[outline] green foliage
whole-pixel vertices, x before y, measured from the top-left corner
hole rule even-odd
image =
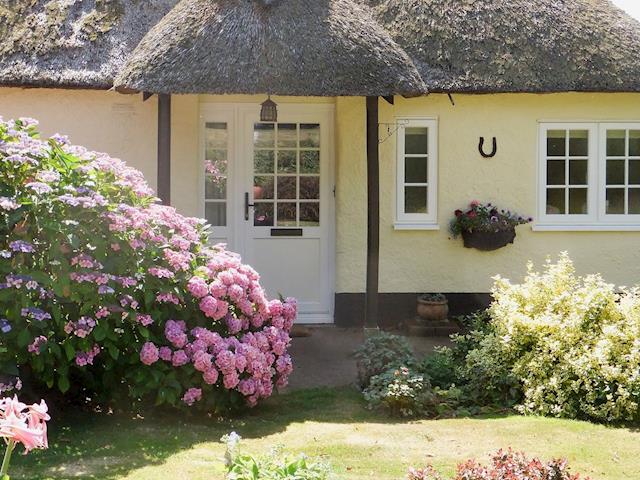
[[[412,350],[406,338],[382,332],[367,339],[361,347],[356,351],[355,356],[357,360],[358,376],[358,380],[361,387],[364,388],[368,386],[371,378],[393,368],[397,368],[403,365],[414,365],[415,359]]]
[[[227,468],[227,480],[328,480],[330,473],[330,467],[325,461],[307,458],[304,454],[293,458],[283,454],[281,446],[273,448],[269,454],[260,457],[238,453],[238,445],[240,438],[237,434],[233,433],[222,438],[227,445],[225,457]]]

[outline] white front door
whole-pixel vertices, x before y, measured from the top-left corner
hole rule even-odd
[[[334,218],[333,171],[333,107],[329,105],[279,105],[278,123],[259,122],[259,106],[206,104],[202,107],[203,151],[206,170],[204,196],[205,216],[213,226],[214,240],[228,243],[230,249],[237,251],[261,274],[261,282],[270,297],[291,296],[299,299],[299,323],[333,323]]]

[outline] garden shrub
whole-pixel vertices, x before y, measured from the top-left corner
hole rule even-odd
[[[479,365],[487,363],[510,366],[510,372],[519,380],[523,398],[519,407],[520,412],[560,417],[581,418],[604,422],[639,420],[640,384],[640,295],[638,289],[616,291],[614,286],[604,282],[599,275],[577,276],[573,265],[567,254],[562,254],[557,264],[548,261],[542,273],[535,272],[531,263],[524,281],[517,285],[497,276],[493,291],[494,301],[489,310],[494,331],[493,337],[470,354],[472,363]]]
[[[405,417],[420,416],[432,416],[441,415],[453,412],[459,402],[458,391],[454,388],[444,390],[433,388],[427,376],[411,368],[403,366],[397,368],[393,368],[371,378],[369,386],[364,390],[364,397],[368,404],[369,408],[381,408],[394,415]]]
[[[200,405],[219,410],[256,402],[272,394],[274,386],[284,386],[292,367],[288,352],[289,332],[297,312],[294,299],[268,301],[255,271],[222,246],[207,246],[207,228],[202,220],[182,217],[173,208],[160,205],[140,173],[119,160],[75,146],[59,136],[43,141],[38,137],[35,121],[24,119],[0,123],[0,308],[1,370],[32,384],[60,390],[70,396],[108,401],[122,394],[136,400],[154,399],[157,404]]]
[[[490,466],[484,466],[472,459],[457,465],[456,475],[449,480],[582,480],[589,480],[588,477],[582,477],[578,474],[571,474],[566,460],[557,459],[545,462],[535,458],[530,459],[524,454],[510,449],[506,451],[501,450],[492,456]],[[407,480],[445,480],[432,466],[419,469],[411,468],[407,476]]]
[[[372,377],[380,374],[390,369],[399,367],[405,365],[413,365],[416,361],[410,345],[405,337],[394,335],[385,332],[381,332],[365,340],[367,341],[354,353],[357,361],[358,377],[359,384],[363,388],[367,387]]]
[[[293,457],[283,455],[281,447],[273,448],[269,454],[259,457],[240,453],[238,447],[241,437],[234,432],[220,439],[226,443],[225,461],[227,469],[227,480],[328,480],[330,473],[330,468],[327,462],[316,459],[310,459],[304,455]]]

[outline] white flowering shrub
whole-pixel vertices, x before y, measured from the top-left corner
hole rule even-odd
[[[524,413],[573,418],[581,418],[605,422],[637,420],[640,416],[638,409],[640,398],[640,291],[636,289],[618,291],[614,286],[605,282],[599,275],[577,276],[573,265],[567,254],[562,254],[557,263],[548,261],[542,273],[536,272],[530,263],[524,281],[519,285],[497,276],[492,292],[494,301],[489,310],[493,333],[498,342],[488,342],[489,348],[480,347],[468,354],[477,357],[500,357],[500,363],[510,365],[510,372],[520,383],[522,398],[518,409]]]

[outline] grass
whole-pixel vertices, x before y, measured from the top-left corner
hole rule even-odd
[[[226,420],[204,417],[189,417],[176,413],[157,418],[132,418],[128,416],[75,414],[55,418],[51,425],[49,450],[15,457],[11,480],[71,479],[148,480],[163,478],[178,478],[182,480],[210,480],[223,478],[222,459],[224,447],[219,441],[221,436],[235,429],[243,438],[242,447],[246,452],[263,453],[279,443],[285,445],[287,452],[329,456],[338,479],[357,480],[365,479],[396,480],[403,479],[408,466],[432,464],[444,473],[452,473],[456,463],[470,457],[486,461],[487,455],[502,447],[510,446],[544,458],[564,457],[569,459],[573,469],[596,480],[616,480],[637,478],[640,467],[640,432],[624,428],[613,428],[576,421],[514,416],[483,418],[407,421],[387,418],[365,409],[359,393],[349,388],[304,390],[276,397],[239,419]]]

